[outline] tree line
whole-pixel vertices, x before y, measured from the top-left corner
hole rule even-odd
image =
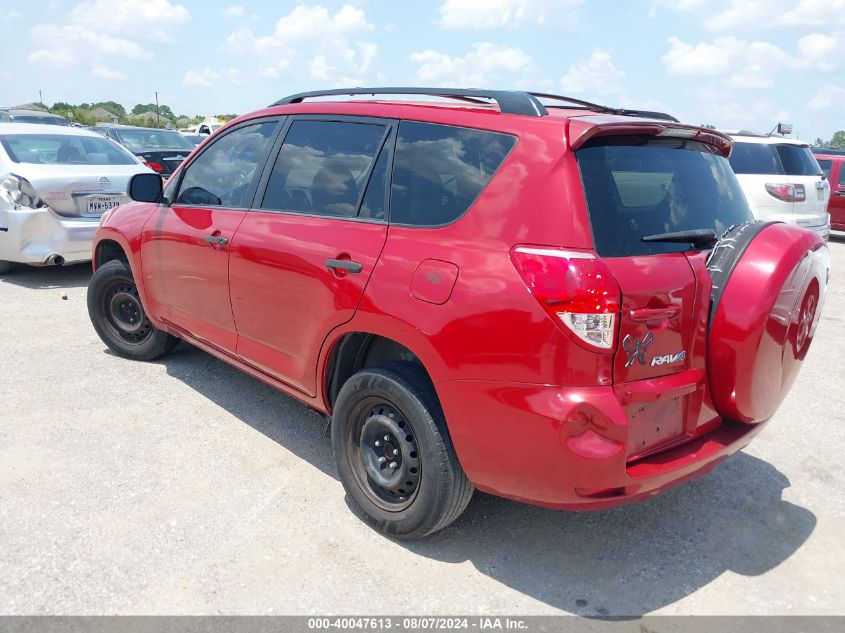
[[[62,116],[73,122],[88,125],[105,122],[93,112],[100,108],[114,115],[120,124],[141,124],[147,127],[175,128],[184,127],[202,122],[204,115],[177,115],[168,105],[151,103],[144,104],[140,103],[134,105],[131,110],[127,110],[122,104],[114,101],[104,101],[93,103],[72,104],[59,101],[48,107],[40,104],[45,110]],[[235,117],[235,114],[217,114],[216,118],[225,121]]]

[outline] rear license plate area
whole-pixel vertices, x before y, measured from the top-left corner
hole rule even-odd
[[[684,423],[687,404],[687,396],[680,396],[649,403],[638,403],[628,407],[628,454],[629,460],[637,458],[666,446],[671,445],[683,439],[685,434]]]
[[[88,197],[86,200],[86,211],[88,215],[99,215],[111,209],[120,205],[122,201],[121,197],[117,196],[97,196],[95,197]]]

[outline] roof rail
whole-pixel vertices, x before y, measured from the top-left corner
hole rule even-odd
[[[547,115],[547,111],[535,96],[529,93],[517,91],[473,89],[407,87],[358,87],[346,89],[335,89],[312,91],[295,94],[276,101],[272,106],[300,103],[306,99],[317,97],[331,96],[376,95],[422,95],[451,98],[476,103],[483,103],[482,99],[492,100],[497,103],[501,112],[507,114],[514,114],[537,117]]]
[[[591,111],[628,116],[632,116],[665,120],[679,122],[675,117],[663,112],[633,109],[615,108],[602,105],[587,101],[566,96],[546,93],[530,92],[531,96],[570,103],[587,109]]]

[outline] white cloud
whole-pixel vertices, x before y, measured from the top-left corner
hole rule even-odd
[[[515,47],[508,48],[487,42],[475,43],[465,55],[453,57],[432,49],[411,53],[410,60],[419,64],[416,77],[425,83],[433,83],[451,86],[484,86],[495,82],[500,83],[504,82],[503,73],[516,76],[531,70],[533,66],[532,58],[519,48]]]
[[[586,93],[600,95],[617,95],[622,93],[622,83],[625,73],[614,65],[610,54],[598,48],[592,53],[590,57],[571,66],[567,72],[561,79],[561,86],[566,93],[579,94]]]
[[[732,0],[726,8],[709,18],[706,23],[709,29],[720,31],[724,31],[746,26],[759,26],[768,23],[771,19],[773,9],[771,0]]]
[[[91,74],[96,77],[109,80],[116,80],[121,81],[126,79],[126,75],[119,71],[109,68],[100,66],[92,68]]]
[[[183,5],[173,4],[167,0],[88,0],[78,4],[70,11],[70,18],[73,23],[90,27],[99,30],[108,30],[124,33],[136,33],[143,34],[153,27],[164,28],[170,25],[181,24],[190,21],[190,14]]]
[[[830,106],[835,105],[840,109],[842,103],[845,102],[845,88],[828,83],[822,86],[816,93],[809,102],[809,107],[814,110],[821,110],[829,108]]]
[[[164,0],[87,0],[77,4],[70,10],[66,21],[37,24],[30,30],[32,40],[43,46],[29,54],[29,60],[35,63],[53,67],[65,67],[87,59],[93,62],[95,68],[104,67],[103,62],[112,63],[115,58],[138,59],[149,59],[153,54],[142,46],[144,40],[159,42],[172,42],[171,30],[177,25],[190,20],[190,15],[184,6]]]
[[[263,58],[272,57],[279,60],[276,65],[262,67],[261,75],[278,79],[281,71],[294,61],[308,66],[312,78],[323,83],[334,82],[341,83],[352,77],[358,78],[369,73],[379,51],[378,45],[360,38],[374,31],[375,27],[368,21],[364,10],[349,4],[343,4],[335,13],[320,5],[299,5],[278,20],[270,34],[257,34],[250,28],[241,26],[229,35],[221,49],[231,52],[251,51]]]
[[[720,31],[748,28],[756,29],[777,26],[800,28],[837,24],[845,24],[845,0],[786,0],[654,0],[648,15],[654,17],[660,7],[681,12],[698,14],[705,25],[711,30]]]
[[[672,36],[668,38],[670,50],[661,58],[669,74],[688,75],[715,75],[722,74],[728,71],[737,52],[737,39],[733,37],[718,38],[711,44],[703,42],[693,45],[684,42],[676,37]]]
[[[225,18],[230,19],[241,17],[244,15],[245,10],[243,5],[231,5],[224,10],[223,14]]]
[[[440,23],[443,28],[450,29],[480,30],[506,27],[535,26],[544,26],[553,20],[565,24],[562,20],[566,10],[582,5],[584,0],[444,0],[439,7]],[[573,16],[570,14],[565,16],[569,23],[573,24]]]
[[[776,21],[777,25],[800,27],[836,24],[845,24],[845,0],[800,0],[796,4],[793,0],[785,6],[783,11],[778,12],[778,17]]]
[[[199,71],[191,69],[186,72],[181,83],[185,86],[190,87],[210,87],[214,83],[220,79],[220,74],[209,67],[206,67]]]

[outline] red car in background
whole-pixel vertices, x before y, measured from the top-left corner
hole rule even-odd
[[[107,213],[95,238],[88,306],[93,326],[108,348],[137,361],[161,357],[183,339],[285,392],[330,418],[332,445],[339,477],[357,514],[386,535],[413,539],[441,529],[461,515],[474,489],[562,510],[601,508],[646,498],[708,470],[750,442],[784,399],[811,344],[827,289],[829,256],[821,236],[789,224],[754,221],[728,160],[733,142],[720,132],[679,123],[667,115],[610,108],[566,97],[511,91],[405,88],[370,88],[303,93],[229,123],[190,155],[163,188],[159,176],[135,176],[129,188],[134,202]],[[351,94],[448,96],[453,101],[313,100]]]
[[[826,177],[829,181],[831,189],[831,195],[828,207],[828,212],[831,218],[831,230],[845,231],[845,150],[841,149],[819,148],[814,148],[813,152]]]

